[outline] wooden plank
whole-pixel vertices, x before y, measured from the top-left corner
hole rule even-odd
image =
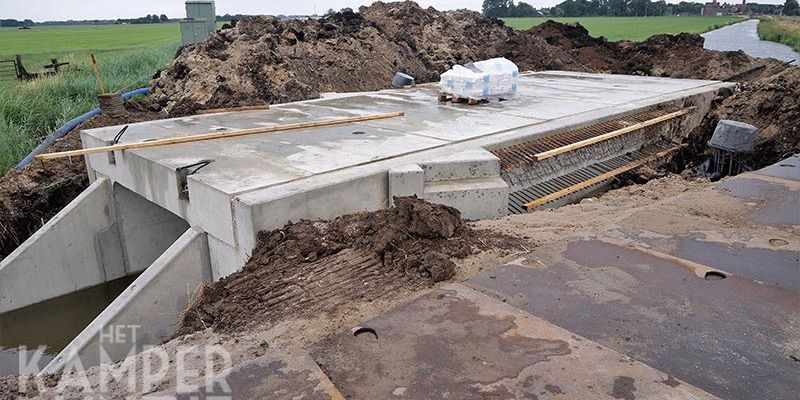
[[[265,110],[269,110],[269,104],[259,105],[244,106],[221,108],[201,110],[198,110],[196,114],[199,115],[213,114],[217,113],[232,112],[246,111]]]
[[[257,134],[331,126],[403,116],[405,112],[392,112],[388,113],[342,118],[338,118],[275,126],[244,129],[226,132],[214,132],[189,136],[130,143],[124,143],[106,146],[53,153],[40,154],[35,156],[35,160],[47,160],[67,157],[109,152],[117,150],[123,150],[155,147],[174,144],[226,138]]]
[[[560,198],[618,175],[646,164],[664,156],[686,145],[685,144],[661,151],[653,155],[612,170],[584,181],[578,184],[570,186],[553,193],[532,201],[525,204],[525,207],[529,210],[540,206],[552,201]]]
[[[534,158],[538,161],[571,151],[600,142],[650,126],[681,116],[691,111],[695,107],[690,107],[639,123],[588,139],[569,144],[561,147],[536,154]]]

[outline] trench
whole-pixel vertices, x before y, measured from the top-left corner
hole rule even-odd
[[[20,363],[18,350],[22,345],[30,351],[44,345],[44,354],[39,361],[39,368],[43,367],[71,342],[80,332],[139,276],[136,274],[111,281],[19,309],[0,314],[0,376],[18,373]]]

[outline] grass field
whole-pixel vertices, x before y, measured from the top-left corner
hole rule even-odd
[[[0,59],[10,58],[15,54],[20,54],[29,72],[42,71],[41,66],[52,58],[71,62],[70,70],[57,76],[28,82],[5,81],[0,84],[0,174],[12,167],[45,137],[67,121],[95,107],[98,90],[89,63],[89,53],[94,53],[98,60],[101,73],[106,84],[111,91],[127,90],[145,86],[153,73],[168,63],[174,56],[180,40],[178,23],[145,25],[63,26],[36,27],[28,30],[0,28]]]
[[[552,19],[558,22],[567,23],[578,22],[589,30],[590,35],[597,37],[604,36],[611,41],[625,40],[642,41],[653,35],[662,33],[675,34],[683,32],[696,33],[703,33],[732,23],[739,22],[742,18],[734,16],[702,17],[670,17],[585,17],[563,18],[503,18],[507,25],[516,29],[526,29]]]
[[[28,30],[22,30],[15,28],[0,28],[0,59],[12,58],[16,54],[22,55],[26,68],[33,70],[39,69],[52,58],[64,59],[71,62],[86,62],[89,52],[93,52],[98,56],[119,54],[136,49],[141,49],[173,43],[177,44],[180,39],[180,29],[178,23],[168,23],[164,24],[106,25],[56,26],[37,26]]]
[[[760,17],[760,22],[757,29],[759,37],[763,40],[767,40],[785,44],[793,48],[795,51],[800,52],[800,17]]]

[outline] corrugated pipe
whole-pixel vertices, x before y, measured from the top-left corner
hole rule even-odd
[[[53,145],[57,140],[65,136],[81,123],[98,114],[102,111],[97,107],[67,122],[56,131],[50,135],[41,143],[28,155],[21,161],[17,164],[16,169],[20,170],[33,161],[34,157]],[[125,101],[132,97],[138,95],[145,95],[150,93],[150,89],[145,87],[124,93],[122,96]]]

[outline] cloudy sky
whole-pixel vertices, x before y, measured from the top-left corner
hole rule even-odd
[[[31,19],[37,21],[77,19],[111,19],[142,16],[148,14],[165,14],[172,18],[185,16],[184,7],[182,0],[0,0],[0,18]],[[356,8],[360,5],[373,2],[371,0],[216,0],[217,14],[304,14],[323,13],[329,8],[340,9],[344,7]],[[483,0],[417,0],[421,6],[433,6],[439,10],[463,8],[479,10]],[[557,4],[562,0],[528,0],[535,7],[545,7]],[[783,3],[783,0],[759,0],[760,3]],[[676,2],[679,0],[668,0],[668,2]]]

